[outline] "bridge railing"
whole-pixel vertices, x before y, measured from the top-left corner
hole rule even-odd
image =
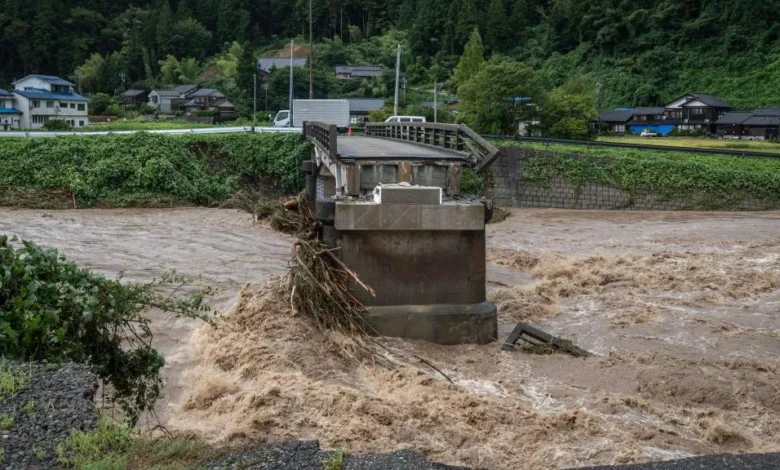
[[[338,147],[337,143],[338,135],[338,129],[336,125],[331,125],[320,122],[304,122],[303,127],[303,131],[305,138],[311,142],[332,159],[338,159]]]
[[[480,172],[489,166],[498,156],[500,151],[486,140],[465,125],[425,123],[367,123],[365,127],[365,136],[410,142],[417,144],[426,145],[467,154],[471,157],[472,163],[476,171]]]

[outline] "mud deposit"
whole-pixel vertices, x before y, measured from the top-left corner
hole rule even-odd
[[[319,439],[324,447],[362,454],[412,448],[441,463],[499,469],[568,467],[658,460],[710,453],[777,451],[780,443],[780,214],[734,214],[579,212],[532,210],[515,211],[510,219],[489,228],[489,290],[500,309],[500,338],[506,337],[516,321],[530,321],[597,354],[589,359],[501,352],[500,345],[447,347],[400,340],[382,340],[382,352],[396,367],[357,362],[348,354],[350,341],[334,333],[323,334],[289,310],[289,298],[276,277],[286,265],[289,240],[250,225],[249,220],[232,212],[190,210],[182,211],[105,212],[99,211],[55,213],[53,219],[34,211],[0,212],[0,232],[20,232],[26,237],[65,249],[76,260],[109,273],[124,269],[141,276],[169,266],[205,277],[224,289],[224,298],[241,290],[237,302],[215,329],[200,327],[168,332],[181,337],[171,350],[180,360],[174,378],[187,389],[169,408],[168,428],[214,441]],[[453,380],[453,384],[414,356],[425,357]]]

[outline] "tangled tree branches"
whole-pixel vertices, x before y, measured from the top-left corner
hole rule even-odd
[[[270,196],[258,191],[239,191],[221,206],[223,207],[234,208],[246,211],[254,216],[255,222],[266,221],[274,230],[293,235],[297,235],[307,239],[313,238],[316,234],[318,227],[318,223],[307,197],[302,193],[294,198],[280,198],[276,196]]]

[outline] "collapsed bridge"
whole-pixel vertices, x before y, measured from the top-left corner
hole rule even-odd
[[[496,306],[486,301],[485,219],[492,206],[491,200],[463,196],[460,189],[461,173],[464,166],[481,173],[499,156],[499,150],[463,125],[419,123],[367,123],[365,136],[358,137],[338,135],[337,127],[317,122],[304,124],[304,134],[314,147],[311,160],[304,162],[307,196],[312,200],[322,227],[321,238],[329,246],[337,248],[342,261],[356,271],[360,278],[374,289],[376,296],[371,296],[359,289],[353,289],[354,295],[368,310],[363,316],[367,332],[387,336],[426,340],[440,344],[489,343],[497,338]]]

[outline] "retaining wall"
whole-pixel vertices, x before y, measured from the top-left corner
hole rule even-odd
[[[632,193],[617,187],[593,182],[586,183],[579,187],[570,183],[563,175],[555,174],[544,185],[524,180],[524,167],[530,155],[548,156],[552,159],[557,155],[553,152],[530,151],[517,147],[506,147],[501,149],[503,154],[492,166],[493,177],[494,199],[497,206],[516,207],[611,210],[618,209],[651,210],[736,210],[740,211],[773,210],[780,209],[780,204],[776,201],[766,201],[746,196],[736,196],[730,201],[715,201],[706,194],[682,195],[668,194],[647,190],[639,190]]]

